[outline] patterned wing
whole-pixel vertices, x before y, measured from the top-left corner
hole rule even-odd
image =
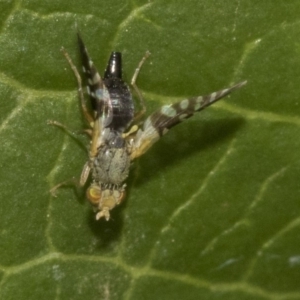
[[[86,48],[78,32],[78,41],[82,62],[83,67],[83,71],[86,75],[87,79],[87,93],[89,94],[92,108],[95,113],[95,119],[102,118],[102,128],[106,127],[111,123],[112,119],[112,106],[110,96],[108,91],[102,79],[92,61],[89,56]]]
[[[150,115],[144,122],[143,129],[139,129],[133,141],[133,146],[131,155],[131,159],[137,158],[143,154],[161,137],[168,132],[168,130],[182,121],[192,116],[196,112],[200,111],[231,93],[231,92],[240,88],[246,84],[246,80],[233,86],[213,93],[205,96],[200,96],[182,100],[182,101],[169,105],[165,105],[159,110]]]

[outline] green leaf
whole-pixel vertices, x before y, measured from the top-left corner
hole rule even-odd
[[[27,1],[20,2],[1,1],[0,62],[0,165],[0,299],[282,299],[300,299],[299,275],[300,271],[300,170],[299,148],[300,104],[299,100],[300,84],[299,1],[232,1],[112,1]],[[48,192],[55,184],[74,177],[78,178],[87,157],[84,145],[89,141],[81,135],[77,141],[61,130],[47,124],[47,120],[56,120],[75,130],[85,128],[78,104],[76,79],[59,50],[61,46],[65,47],[76,64],[80,68],[76,40],[76,23],[98,69],[103,71],[111,50],[123,51],[124,75],[128,83],[146,49],[153,53],[140,72],[138,84],[147,101],[148,113],[164,104],[191,96],[207,94],[246,79],[248,84],[230,96],[175,128],[134,164],[127,182],[127,200],[112,212],[112,220],[97,222],[91,208],[85,200],[85,191],[69,186],[59,189],[57,199]]]

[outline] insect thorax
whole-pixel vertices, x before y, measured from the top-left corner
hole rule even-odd
[[[87,197],[90,202],[98,212],[96,215],[97,220],[103,217],[108,221],[110,217],[109,211],[119,204],[125,196],[125,184],[122,184],[128,175],[130,166],[130,152],[126,142],[123,138],[120,132],[111,131],[108,127],[105,131],[104,135],[107,139],[101,145],[98,149],[97,155],[92,159],[90,161],[92,173],[92,183],[87,192]]]
[[[91,168],[92,170],[92,180],[100,186],[107,186],[114,185],[119,186],[127,177],[129,172],[130,162],[130,156],[126,142],[124,140],[120,134],[116,134],[115,136],[110,139],[108,143],[105,143],[99,147],[97,155],[91,162],[92,164]]]

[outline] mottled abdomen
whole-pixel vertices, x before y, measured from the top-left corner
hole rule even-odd
[[[92,173],[92,177],[94,181],[100,184],[103,183],[119,185],[127,178],[129,172],[130,162],[130,157],[127,152],[126,148],[111,148],[104,146],[99,149],[98,154],[95,158],[93,162]]]

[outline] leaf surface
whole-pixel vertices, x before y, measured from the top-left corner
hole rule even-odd
[[[175,1],[89,1],[56,1],[1,2],[0,63],[0,192],[0,299],[282,299],[300,299],[299,275],[300,271],[300,208],[299,161],[300,91],[299,1],[285,1],[274,5],[273,1]],[[175,128],[133,165],[128,182],[126,202],[112,211],[112,220],[96,222],[91,207],[85,202],[84,191],[70,186],[59,189],[57,199],[48,192],[55,184],[79,175],[87,157],[85,146],[89,141],[83,136],[75,139],[61,130],[47,125],[47,120],[58,120],[74,130],[85,128],[79,108],[74,76],[59,50],[63,45],[66,49],[80,69],[76,39],[76,23],[98,69],[103,71],[111,50],[123,51],[124,77],[128,83],[146,49],[153,53],[140,73],[138,84],[146,98],[148,114],[164,104],[197,95],[204,95],[247,79],[247,86]]]

